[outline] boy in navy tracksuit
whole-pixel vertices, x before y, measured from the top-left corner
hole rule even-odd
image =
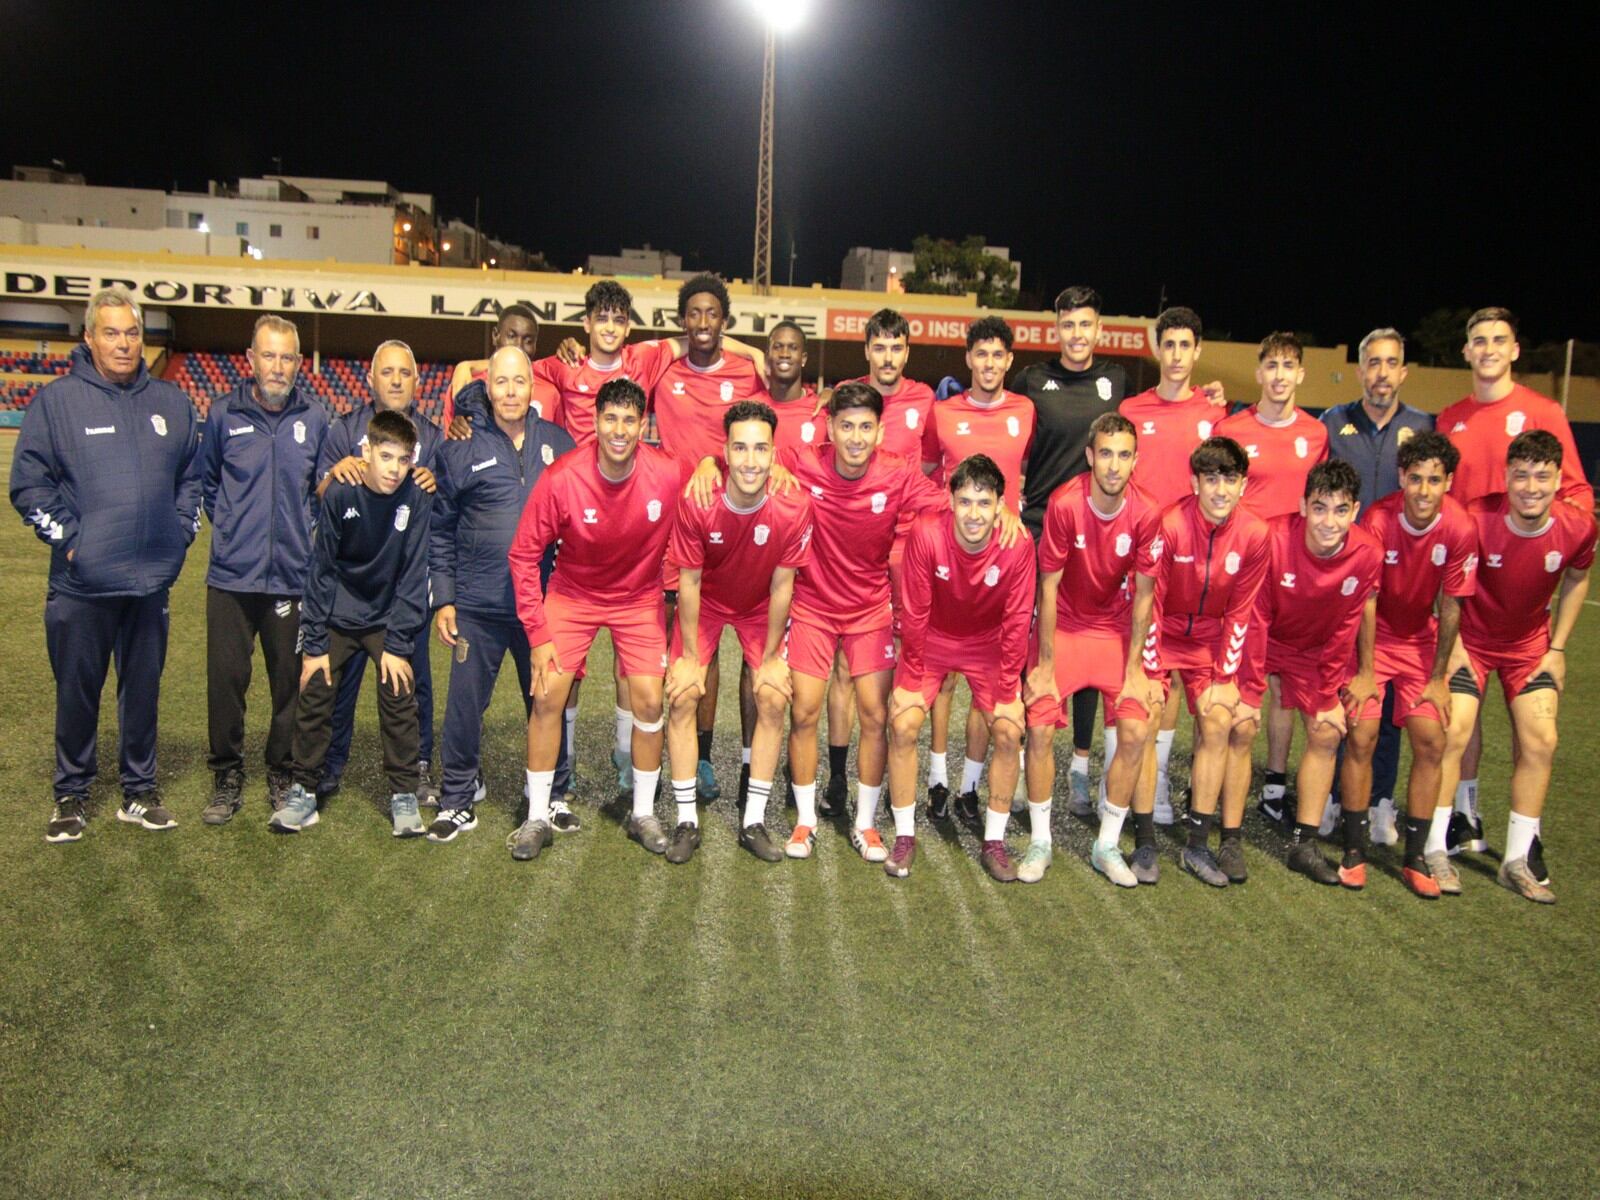
[[[26,411],[12,465],[10,494],[13,505],[52,550],[45,613],[47,648],[56,683],[54,812],[45,837],[52,842],[77,841],[83,834],[87,796],[96,772],[96,736],[100,699],[110,659],[117,667],[120,774],[124,796],[117,818],[147,829],[167,829],[177,824],[157,795],[155,767],[159,687],[168,636],[168,589],[177,576],[198,527],[201,488],[197,469],[198,421],[185,392],[150,375],[143,360],[142,315],[127,293],[106,289],[89,301],[83,345],[72,351],[70,373],[40,390]]]
[[[295,384],[300,359],[298,335],[293,323],[268,314],[257,321],[249,354],[253,377],[212,404],[200,455],[204,509],[213,526],[210,567],[207,576],[207,686],[210,765],[216,788],[202,818],[207,824],[225,824],[242,804],[245,698],[250,682],[255,641],[259,638],[267,671],[272,710],[265,755],[268,796],[276,810],[288,788],[299,669],[299,608],[310,552],[315,509],[316,463],[329,422],[323,406]]]
[[[276,832],[295,833],[319,820],[315,793],[331,738],[331,721],[338,682],[358,649],[380,662],[379,707],[380,729],[395,837],[423,834],[415,791],[418,771],[418,723],[410,662],[416,642],[424,637],[427,617],[427,537],[432,497],[412,479],[412,460],[416,447],[416,429],[401,412],[375,414],[366,431],[365,474],[361,483],[333,482],[324,490],[301,612],[303,659],[293,741],[293,783],[268,825]]]
[[[510,346],[498,349],[488,362],[489,420],[478,424],[470,440],[447,441],[440,454],[430,537],[430,570],[436,629],[442,642],[454,650],[443,730],[445,754],[440,812],[429,830],[429,840],[443,843],[476,826],[473,804],[482,798],[480,753],[482,724],[504,657],[509,651],[515,664],[525,708],[532,713],[530,649],[517,611],[507,556],[528,494],[546,467],[575,446],[570,434],[538,416],[531,406],[532,371],[523,350]],[[577,818],[564,803],[552,807],[552,826],[567,831],[578,829]],[[555,556],[551,554],[542,569],[547,580]]]
[[[388,410],[404,413],[416,428],[418,440],[413,465],[413,478],[426,492],[433,493],[438,450],[444,439],[438,428],[417,412],[414,402],[419,376],[411,350],[404,342],[386,341],[375,350],[368,376],[372,402],[333,421],[318,461],[319,491],[332,479],[348,483],[360,482],[363,472],[362,449],[367,439],[368,423],[376,413]],[[344,673],[334,710],[332,741],[318,788],[321,798],[336,793],[349,755],[357,704],[367,662],[364,652],[358,652]],[[412,661],[419,721],[421,762],[418,792],[422,804],[436,804],[438,794],[431,781],[429,764],[433,758],[433,710],[428,638],[420,637]]]

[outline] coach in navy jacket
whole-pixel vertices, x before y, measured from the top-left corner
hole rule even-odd
[[[532,375],[527,357],[518,347],[502,347],[490,358],[486,383],[491,412],[467,440],[447,441],[441,451],[430,541],[430,572],[439,638],[454,649],[443,736],[447,748],[439,817],[430,833],[434,840],[449,841],[460,828],[471,828],[476,779],[479,775],[482,721],[506,654],[512,654],[525,706],[531,710],[530,652],[514,598],[507,555],[528,496],[545,468],[575,447],[568,432],[542,418],[530,407]],[[554,557],[543,567],[547,578]]]
[[[198,528],[201,488],[197,469],[198,421],[185,392],[150,375],[143,360],[142,315],[126,292],[106,289],[92,298],[86,311],[85,345],[73,349],[70,374],[40,389],[25,415],[13,462],[10,485],[11,502],[52,551],[45,615],[47,646],[56,682],[56,810],[46,837],[53,841],[75,841],[83,834],[85,800],[96,773],[96,731],[101,693],[113,652],[117,658],[121,781],[124,798],[118,817],[146,828],[168,828],[174,823],[155,795],[158,697],[168,633],[168,593]]]
[[[259,639],[267,670],[272,711],[265,751],[269,798],[275,803],[289,787],[299,667],[299,608],[311,551],[318,459],[329,423],[325,408],[296,382],[300,363],[298,331],[289,320],[266,314],[256,322],[248,355],[252,377],[212,403],[200,454],[204,509],[213,526],[207,586],[207,678],[209,759],[216,789],[202,819],[211,824],[225,824],[242,804],[244,729],[255,642]]]

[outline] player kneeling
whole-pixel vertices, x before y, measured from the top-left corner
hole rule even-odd
[[[1018,873],[1024,883],[1040,880],[1051,861],[1050,809],[1055,773],[1053,738],[1068,721],[1060,700],[1085,688],[1099,689],[1112,722],[1105,727],[1106,797],[1091,858],[1094,868],[1120,887],[1156,880],[1147,870],[1142,878],[1123,858],[1117,842],[1131,803],[1149,731],[1152,701],[1158,714],[1164,685],[1145,676],[1140,653],[1153,606],[1147,593],[1139,628],[1135,628],[1128,579],[1140,554],[1155,536],[1161,513],[1149,496],[1130,483],[1137,460],[1137,434],[1131,421],[1114,412],[1096,418],[1086,454],[1091,469],[1055,490],[1046,509],[1038,567],[1042,573],[1034,660],[1028,679],[1028,789],[1031,841]],[[1153,809],[1135,814],[1140,844],[1154,860]]]
[[[1430,841],[1441,836],[1459,777],[1461,760],[1475,725],[1489,673],[1498,672],[1516,740],[1507,845],[1498,874],[1499,882],[1523,897],[1541,903],[1555,903],[1537,840],[1557,742],[1557,716],[1566,673],[1565,650],[1585,601],[1596,542],[1595,518],[1585,509],[1558,499],[1564,450],[1554,433],[1535,429],[1514,437],[1507,451],[1506,493],[1476,500],[1467,509],[1476,527],[1480,557],[1476,592],[1462,604],[1460,649],[1451,665],[1452,712],[1447,734],[1439,796]],[[1559,585],[1553,629],[1547,609]]]
[[[1016,880],[1019,873],[1005,846],[1004,833],[1018,776],[1024,716],[1019,684],[1025,666],[1036,573],[1032,541],[1026,534],[1003,547],[996,528],[1004,497],[1004,478],[996,463],[982,454],[963,460],[949,479],[954,512],[925,514],[913,525],[907,541],[902,575],[901,648],[890,706],[889,783],[896,838],[883,867],[892,877],[908,876],[915,853],[914,803],[917,784],[917,738],[946,675],[964,674],[995,746],[981,859],[990,876],[1001,883]]]
[[[696,714],[706,683],[707,665],[715,658],[724,627],[733,626],[752,677],[756,719],[739,844],[763,861],[778,862],[784,850],[772,842],[764,823],[780,749],[784,719],[793,689],[783,652],[797,569],[809,562],[813,510],[808,495],[794,488],[780,495],[768,493],[778,418],[773,408],[759,401],[741,401],[724,413],[726,480],[715,487],[709,506],[681,502],[669,557],[680,566],[671,668],[664,687],[670,711],[667,739],[679,822],[665,854],[669,862],[686,863],[700,843],[696,802],[697,741]]]

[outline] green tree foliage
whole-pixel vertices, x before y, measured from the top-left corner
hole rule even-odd
[[[980,306],[1009,309],[1017,303],[1018,291],[1013,281],[1016,266],[1001,257],[985,252],[985,239],[980,235],[971,235],[958,242],[921,235],[913,242],[914,270],[903,280],[906,290],[912,293],[958,295],[975,292]]]

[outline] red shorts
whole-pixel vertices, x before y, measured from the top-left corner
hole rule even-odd
[[[1463,641],[1481,695],[1485,691],[1489,673],[1498,673],[1504,697],[1508,706],[1525,688],[1537,671],[1538,665],[1548,650],[1548,635],[1541,629],[1539,637],[1515,645],[1503,647],[1487,647]]]
[[[1365,703],[1360,719],[1364,721],[1380,720],[1385,686],[1392,683],[1395,689],[1393,724],[1403,726],[1410,717],[1422,717],[1442,723],[1440,714],[1431,702],[1421,702],[1420,698],[1430,676],[1436,648],[1431,641],[1390,640],[1379,637],[1374,650],[1374,676],[1378,692]]]
[[[1114,724],[1117,719],[1148,719],[1151,715],[1143,704],[1131,700],[1118,707],[1117,700],[1125,679],[1128,648],[1128,638],[1102,632],[1066,631],[1058,627],[1054,641],[1054,675],[1059,697],[1068,698],[1086,687],[1100,690],[1106,718]],[[1028,706],[1027,723],[1029,728],[1045,727],[1064,728],[1070,723],[1070,710],[1064,709],[1061,699],[1045,697]],[[1030,663],[1037,665],[1038,657],[1036,641],[1030,654]]]
[[[739,641],[745,662],[754,670],[760,667],[765,649],[769,611],[766,606],[752,613],[737,615],[702,601],[698,622],[698,648],[700,665],[708,665],[716,656],[724,627],[732,625]],[[682,655],[681,619],[674,622],[671,642],[671,656],[674,660]]]
[[[1311,715],[1333,708],[1339,701],[1339,691],[1349,680],[1349,670],[1344,670],[1332,692],[1325,690],[1322,680],[1323,659],[1319,655],[1269,639],[1266,652],[1265,675],[1278,677],[1278,697],[1281,708]],[[1241,698],[1246,705],[1260,708],[1265,692],[1249,685],[1241,686]]]
[[[901,636],[901,590],[903,574],[903,560],[906,537],[901,535],[896,537],[891,550],[888,571],[890,590],[893,636],[898,640]]]
[[[785,655],[792,671],[826,681],[832,674],[836,648],[842,647],[845,663],[851,678],[894,669],[896,665],[895,643],[889,626],[853,633],[844,633],[808,623],[798,616],[791,616],[785,643]]]
[[[1207,688],[1218,682],[1237,682],[1236,677],[1225,679],[1218,675],[1214,661],[1215,650],[1212,644],[1165,633],[1160,636],[1159,672],[1151,672],[1149,668],[1150,656],[1145,654],[1146,672],[1153,677],[1165,679],[1171,671],[1180,671],[1190,714],[1197,713],[1199,698]]]
[[[667,665],[664,606],[659,598],[636,601],[626,606],[602,605],[565,595],[552,588],[545,596],[545,611],[547,623],[561,669],[568,674],[581,671],[595,636],[602,627],[610,629],[616,658],[624,675],[661,676]]]
[[[1020,696],[1020,680],[1002,681],[995,658],[992,638],[953,639],[929,634],[924,647],[921,679],[911,679],[903,662],[897,666],[894,687],[920,692],[927,705],[932,705],[947,675],[960,674],[967,679],[972,695],[972,707],[991,714],[997,704],[1015,701]]]

